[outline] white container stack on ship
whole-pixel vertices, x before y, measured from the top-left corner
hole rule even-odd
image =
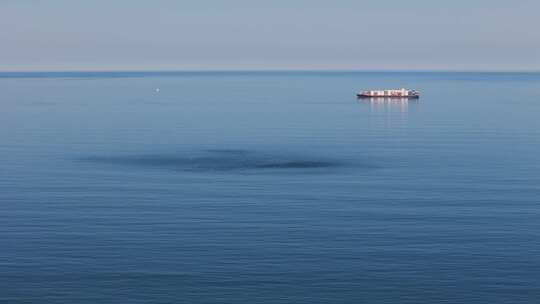
[[[357,93],[357,98],[371,98],[375,97],[392,98],[419,98],[419,91],[413,90],[403,88],[401,89],[378,90],[370,90],[364,91]]]

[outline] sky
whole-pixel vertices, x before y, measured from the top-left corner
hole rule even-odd
[[[145,0],[0,0],[0,71],[128,70],[265,70],[269,69],[334,70],[417,70],[540,71],[540,0],[344,0]]]

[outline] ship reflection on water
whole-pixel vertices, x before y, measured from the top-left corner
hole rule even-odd
[[[407,112],[410,105],[414,105],[418,104],[418,99],[413,99],[405,97],[364,97],[362,98],[358,98],[358,102],[369,105],[371,109],[377,111],[381,110],[392,111]]]

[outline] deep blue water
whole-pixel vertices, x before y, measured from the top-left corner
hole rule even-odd
[[[524,73],[202,72],[115,73],[0,73],[0,303],[540,303],[540,74]],[[423,94],[418,102],[357,100],[354,93],[362,89],[400,87],[418,88]]]

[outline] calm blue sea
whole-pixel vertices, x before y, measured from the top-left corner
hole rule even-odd
[[[0,303],[435,303],[540,303],[540,77],[539,73],[198,72],[115,73],[0,73]],[[355,92],[362,89],[413,87],[423,93],[419,101],[381,100],[356,100]]]

